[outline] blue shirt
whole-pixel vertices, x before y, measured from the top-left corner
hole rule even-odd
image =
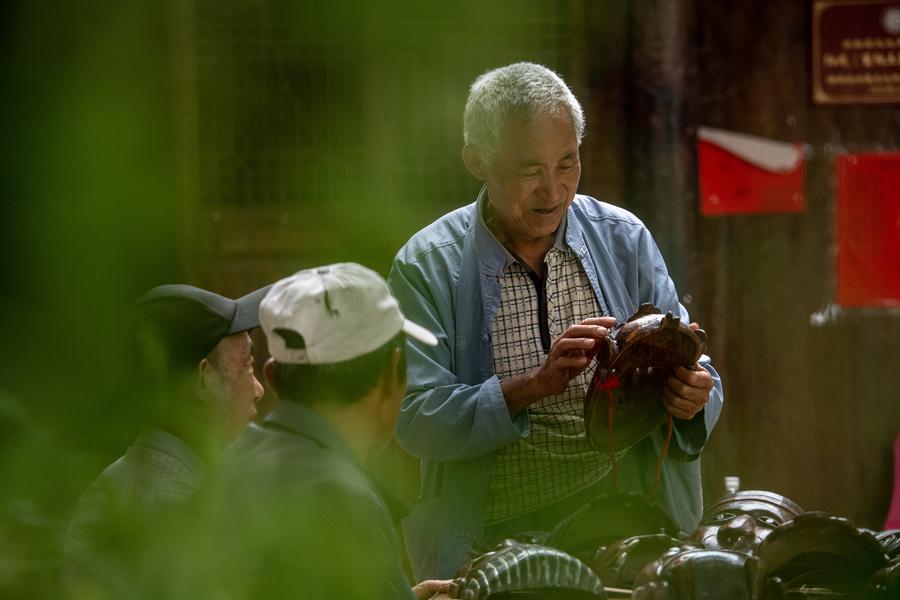
[[[422,461],[422,493],[403,526],[416,579],[452,576],[465,560],[484,528],[483,515],[494,451],[529,434],[529,416],[526,410],[511,418],[492,365],[490,325],[500,302],[499,278],[510,256],[484,225],[479,207],[485,200],[484,189],[476,202],[453,211],[414,235],[395,257],[388,282],[406,317],[434,332],[440,341],[434,349],[410,340],[407,347],[408,392],[401,407],[396,433],[399,444]],[[688,313],[681,304],[658,249],[645,225],[628,211],[578,194],[566,213],[564,240],[579,258],[603,313],[623,322],[645,301],[689,321]],[[699,454],[718,418],[723,400],[721,381],[705,355],[699,361],[712,375],[715,383],[706,408],[691,421],[677,421],[669,460],[664,461],[659,499],[684,531],[692,531],[702,514]],[[652,490],[656,460],[665,440],[662,429],[632,448],[618,466],[622,489],[643,492]]]

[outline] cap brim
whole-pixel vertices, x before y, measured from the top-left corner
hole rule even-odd
[[[404,320],[403,330],[407,335],[428,346],[436,346],[438,342],[437,338],[428,330],[413,322],[408,320]]]
[[[236,308],[235,314],[226,335],[229,335],[252,329],[259,326],[259,306],[273,284],[270,284],[235,300]]]

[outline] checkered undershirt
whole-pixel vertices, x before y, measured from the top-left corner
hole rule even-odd
[[[610,464],[607,456],[592,450],[587,441],[583,417],[583,400],[594,369],[594,363],[572,380],[562,394],[544,398],[529,407],[531,425],[530,436],[499,449],[491,474],[486,512],[486,524],[491,525],[543,508],[587,488],[609,472]],[[546,357],[541,341],[537,290],[522,262],[514,262],[507,267],[501,276],[501,302],[491,327],[494,370],[501,379],[521,374],[541,365]],[[558,247],[559,243],[545,257],[547,312],[550,341],[555,340],[570,326],[587,318],[601,316],[600,308],[583,268],[572,250]]]

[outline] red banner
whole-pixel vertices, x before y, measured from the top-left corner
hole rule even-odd
[[[837,185],[837,278],[836,301],[839,306],[848,307],[900,306],[900,153],[841,155],[836,159]]]
[[[803,145],[776,141],[723,130],[701,127],[698,131],[698,161],[701,214],[706,215],[794,213],[805,211],[805,154]]]

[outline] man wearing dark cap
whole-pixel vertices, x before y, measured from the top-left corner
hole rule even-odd
[[[133,550],[141,546],[147,534],[176,509],[190,501],[204,479],[207,462],[244,428],[256,412],[256,404],[264,390],[254,375],[252,345],[248,331],[259,325],[258,308],[268,286],[236,300],[187,285],[165,285],[150,290],[132,306],[127,322],[138,374],[133,388],[147,404],[147,424],[123,456],[105,469],[82,496],[69,527],[65,547],[64,583],[76,595],[91,596],[97,587],[116,596],[117,587],[127,584]]]

